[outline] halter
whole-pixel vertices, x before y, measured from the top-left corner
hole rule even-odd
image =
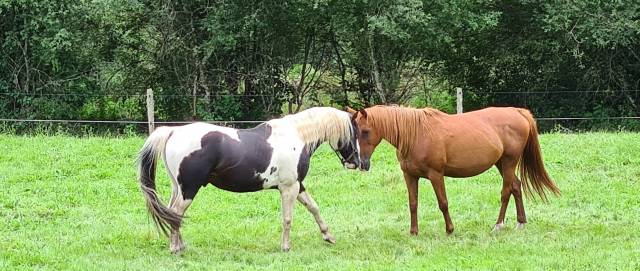
[[[344,167],[344,164],[354,156],[355,152],[352,152],[346,159],[341,156],[338,150],[336,150],[332,148],[334,152],[341,162],[341,163]]]

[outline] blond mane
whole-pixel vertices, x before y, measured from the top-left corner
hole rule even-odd
[[[280,119],[269,121],[272,126],[286,125],[295,128],[304,143],[309,147],[318,143],[329,142],[334,148],[338,148],[338,141],[349,143],[354,131],[351,122],[350,115],[346,112],[330,107],[314,107],[292,115],[288,115]]]
[[[417,138],[424,137],[433,130],[431,128],[432,119],[447,115],[437,109],[429,108],[425,108],[419,109],[407,107],[391,106],[375,106],[366,109],[368,122],[380,133],[380,135],[396,147],[403,157],[407,156],[412,146]]]

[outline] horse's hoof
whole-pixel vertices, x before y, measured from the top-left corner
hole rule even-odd
[[[525,227],[525,223],[518,223],[515,228],[515,230],[523,230]]]
[[[410,230],[410,235],[417,236],[418,235],[418,231],[416,230]]]
[[[185,246],[183,245],[173,246],[173,244],[170,248],[172,254],[176,255],[180,255],[185,250]]]
[[[495,224],[493,228],[492,233],[497,233],[501,231],[505,228],[505,224],[503,223],[497,223],[499,224]]]
[[[323,240],[331,244],[335,244],[336,242],[335,238],[330,234],[328,233],[323,235]]]
[[[282,252],[289,252],[290,250],[290,249],[289,245],[282,245],[281,248]]]

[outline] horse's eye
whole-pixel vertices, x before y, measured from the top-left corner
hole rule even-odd
[[[363,129],[362,134],[363,139],[368,137],[369,136],[369,132],[368,130],[364,130]]]

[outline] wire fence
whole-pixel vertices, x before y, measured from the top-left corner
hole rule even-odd
[[[550,95],[557,94],[574,95],[597,94],[626,93],[633,93],[636,97],[640,92],[640,90],[631,89],[613,90],[584,90],[580,91],[574,90],[525,91],[498,91],[494,92],[484,91],[467,91],[465,95]],[[73,119],[42,119],[20,118],[0,118],[0,123],[27,123],[72,124],[84,125],[99,124],[128,125],[137,125],[141,126],[147,124],[148,120],[95,120]],[[121,98],[144,98],[146,94],[108,94],[86,93],[45,93],[5,92],[0,92],[0,98],[9,96],[14,97],[94,97]],[[563,116],[541,116],[536,118],[538,121],[554,123],[570,121],[568,122],[600,121],[604,122],[617,121],[636,121],[640,120],[640,116],[573,116],[569,117]],[[274,95],[262,94],[227,94],[213,93],[208,95],[200,93],[195,95],[187,94],[154,94],[155,97],[184,98],[184,99],[205,98],[213,99],[221,97],[274,97]],[[267,120],[199,120],[197,121],[220,125],[237,126],[246,127],[249,125],[256,125]],[[192,123],[196,121],[174,120],[163,120],[153,122],[160,125],[178,125]]]
[[[135,120],[71,120],[49,119],[14,119],[0,118],[0,122],[23,122],[46,123],[82,123],[89,124],[93,123],[100,124],[147,124],[149,121]],[[630,116],[625,117],[537,117],[536,120],[541,121],[558,121],[581,120],[640,120],[640,117]],[[201,122],[213,124],[260,124],[268,120],[239,120],[217,121],[195,120],[193,121],[154,121],[155,124],[187,124],[195,122]]]
[[[578,90],[580,91],[572,90],[560,90],[538,91],[492,91],[473,91],[474,94],[499,94],[497,95],[504,94],[570,94],[593,93],[599,93],[603,94],[618,93],[640,93],[640,90],[630,89],[623,89],[621,90],[617,90],[613,91],[607,90]]]
[[[40,93],[36,92],[32,93],[16,92],[0,92],[0,96],[30,96],[35,97],[39,96],[44,97],[132,97],[145,97],[147,94],[95,94],[73,93]],[[180,94],[154,94],[155,97],[166,97],[189,98],[194,98],[192,97],[201,98],[230,97],[273,97],[273,95],[265,94],[209,94],[211,95],[203,94],[190,95]]]
[[[617,93],[633,93],[640,92],[640,89],[621,89],[619,90],[556,90],[534,91],[470,91],[474,94],[570,94],[593,93],[600,93],[604,94]],[[70,96],[93,97],[107,96],[108,97],[143,97],[147,94],[142,93],[140,94],[121,94],[113,93],[115,94],[85,93],[54,93],[32,92],[0,92],[1,95],[44,96]],[[207,94],[200,93],[196,94],[154,94],[154,96],[161,97],[178,97],[191,98],[195,96],[198,97],[271,97],[274,95],[266,94],[231,94],[217,93]]]
[[[60,123],[82,123],[113,124],[147,124],[149,121],[123,120],[56,120],[34,119],[10,119],[0,118],[0,122],[21,122]],[[257,124],[265,121],[232,121],[197,121],[200,122],[204,122],[214,124]],[[196,121],[154,121],[154,123],[159,124],[188,124]]]

